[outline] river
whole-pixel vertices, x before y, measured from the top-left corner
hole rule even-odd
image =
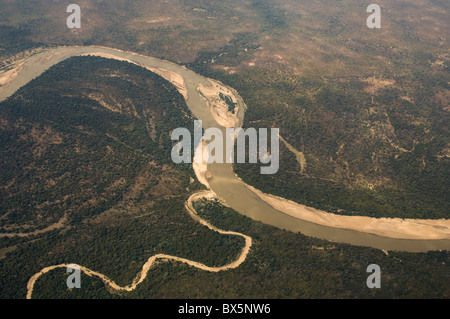
[[[208,165],[208,170],[211,175],[209,182],[212,190],[231,207],[241,214],[270,225],[283,229],[322,239],[359,246],[364,246],[387,250],[422,252],[434,250],[450,250],[450,239],[428,240],[396,239],[347,229],[330,227],[309,222],[293,217],[275,209],[260,198],[242,183],[235,175],[231,164],[223,164],[215,163]],[[152,68],[161,68],[175,72],[183,77],[188,94],[187,105],[197,119],[201,119],[204,128],[215,127],[220,127],[209,110],[205,101],[196,89],[199,84],[210,86],[208,79],[180,65],[170,62],[129,52],[94,46],[86,46],[82,47],[64,47],[52,48],[29,58],[23,68],[7,87],[0,92],[0,102],[6,99],[21,87],[44,72],[52,66],[70,57],[86,54],[103,53],[129,60],[138,64]],[[233,91],[240,105],[238,116],[241,120],[244,115],[244,103],[237,93]]]

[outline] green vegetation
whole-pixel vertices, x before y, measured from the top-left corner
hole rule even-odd
[[[448,68],[429,68],[429,56],[406,56],[399,54],[392,58],[399,62],[403,56],[402,67],[407,59],[414,61],[415,68],[395,69],[397,75],[391,78],[356,76],[323,77],[323,75],[296,75],[281,65],[281,71],[252,68],[233,68],[242,58],[237,56],[234,61],[224,61],[224,67],[205,63],[202,57],[188,66],[198,72],[221,81],[237,90],[248,106],[245,116],[244,127],[278,127],[282,137],[305,156],[307,169],[303,171],[291,153],[282,144],[279,172],[272,176],[261,176],[258,165],[240,164],[235,165],[235,171],[246,182],[264,191],[311,206],[340,214],[380,217],[423,218],[449,218],[450,199],[446,193],[449,188],[450,163],[448,146],[450,142],[448,101],[449,81]],[[234,73],[224,72],[223,67],[239,71]],[[219,51],[209,55],[220,56]]]
[[[273,176],[260,176],[259,165],[235,165],[235,172],[249,184],[267,192],[334,213],[380,217],[449,218],[450,196],[449,103],[450,99],[448,41],[444,36],[449,28],[448,0],[393,1],[382,5],[382,29],[372,31],[365,26],[367,4],[356,0],[330,1],[246,0],[174,1],[168,10],[166,1],[85,0],[82,5],[82,29],[70,30],[65,25],[67,3],[50,0],[19,0],[3,3],[0,12],[0,68],[2,72],[41,47],[60,45],[103,45],[175,61],[234,88],[247,104],[244,127],[278,127],[283,138],[305,156],[306,168],[302,170],[294,155],[282,144],[280,170]],[[148,257],[159,251],[216,265],[235,258],[241,244],[238,238],[216,235],[190,220],[182,206],[189,193],[201,188],[189,166],[174,166],[170,161],[170,130],[175,127],[191,127],[191,118],[182,98],[169,82],[135,66],[96,58],[73,58],[51,69],[0,105],[0,233],[31,232],[57,222],[66,214],[65,227],[41,235],[0,239],[0,249],[18,246],[0,261],[0,297],[24,297],[28,277],[45,266],[67,261],[79,263],[110,276],[119,283],[128,284]],[[449,297],[448,252],[431,252],[427,254],[390,253],[388,257],[377,250],[333,244],[281,231],[248,220],[227,209],[206,205],[203,214],[217,226],[243,232],[257,240],[248,261],[239,269],[214,275],[177,264],[159,264],[137,290],[125,297]],[[36,297],[123,297],[109,294],[100,281],[83,277],[83,290],[67,292],[62,280],[68,275],[62,269],[41,277],[36,286]],[[365,266],[378,262],[387,276],[380,291],[368,291],[365,286]]]
[[[389,256],[379,250],[332,243],[281,230],[254,221],[216,203],[206,202],[198,202],[196,206],[202,217],[208,220],[218,227],[240,232],[252,237],[254,241],[251,251],[244,263],[236,269],[217,273],[209,273],[176,262],[159,264],[149,272],[147,279],[132,292],[119,295],[108,295],[107,290],[101,281],[83,276],[81,289],[68,290],[65,286],[67,275],[63,269],[56,270],[40,278],[35,287],[35,298],[83,298],[87,297],[100,298],[120,297],[125,298],[448,298],[450,293],[449,277],[450,252],[409,253],[389,252]],[[382,272],[382,289],[368,289],[366,285],[367,274],[366,267],[373,263],[380,265]]]
[[[282,144],[279,173],[272,176],[260,176],[258,165],[235,164],[236,173],[250,184],[266,192],[278,195],[305,204],[337,213],[378,217],[424,218],[449,218],[450,198],[445,194],[449,188],[450,162],[448,155],[449,132],[447,123],[450,116],[435,100],[435,96],[427,93],[434,90],[437,83],[444,88],[449,87],[445,82],[428,79],[410,93],[413,103],[408,102],[398,90],[384,89],[375,95],[373,105],[368,92],[351,90],[350,83],[344,85],[331,80],[314,93],[308,93],[308,81],[304,79],[291,85],[281,76],[259,91],[255,89],[254,81],[258,79],[257,74],[252,74],[251,81],[244,81],[239,77],[229,76],[225,77],[215,74],[221,80],[239,91],[248,106],[244,127],[279,127],[281,135],[298,150],[304,153],[308,168],[302,172],[300,165],[295,160],[295,156]],[[397,79],[398,83],[407,79]]]
[[[151,72],[124,64],[118,64],[119,68],[115,70],[113,62],[103,59],[72,58],[43,74],[38,81],[33,81],[0,106],[2,123],[1,136],[0,179],[3,186],[0,191],[0,208],[3,213],[0,226],[33,224],[33,228],[41,228],[57,221],[67,212],[69,220],[80,221],[85,217],[97,215],[119,203],[125,197],[134,197],[137,201],[147,198],[158,199],[165,194],[167,188],[176,194],[185,196],[185,188],[193,174],[188,166],[174,166],[169,158],[172,144],[169,132],[174,128],[187,126],[192,117],[183,118],[179,113],[190,114],[182,98],[170,83],[162,80]],[[86,70],[95,67],[92,71],[93,81],[86,81]],[[163,172],[174,172],[162,178],[153,178]],[[162,192],[148,193],[150,187],[154,187]],[[129,76],[130,72],[135,72],[134,77]],[[139,179],[146,180],[136,184]],[[141,83],[135,84],[138,79]]]
[[[228,96],[223,95],[223,93],[219,93],[219,97],[228,105],[228,111],[234,113],[237,103],[233,102],[232,99]]]
[[[67,219],[62,228],[39,235],[24,237],[0,238],[0,248],[19,246],[0,261],[1,298],[24,298],[26,290],[26,283],[30,276],[46,266],[66,262],[78,263],[106,274],[122,285],[129,284],[149,257],[160,252],[191,259],[213,266],[223,265],[232,260],[239,254],[243,241],[235,236],[222,236],[195,222],[185,211],[184,204],[190,193],[201,188],[190,165],[176,165],[169,160],[172,143],[169,132],[177,127],[189,127],[192,118],[183,98],[170,83],[151,72],[131,64],[95,57],[73,57],[55,66],[17,92],[0,106],[1,130],[1,193],[0,197],[2,233],[29,232],[46,227],[66,214]]]
[[[7,66],[18,50],[43,45],[98,44],[124,49],[183,63],[197,72],[220,80],[238,91],[248,106],[244,123],[248,127],[280,127],[283,138],[306,157],[307,169],[302,171],[286,150],[282,150],[281,169],[275,177],[260,176],[256,167],[236,165],[236,172],[247,182],[265,191],[309,205],[337,213],[381,217],[428,218],[448,218],[449,198],[445,192],[449,187],[449,101],[448,43],[442,36],[449,27],[449,21],[445,11],[449,6],[442,1],[419,0],[407,5],[397,2],[382,6],[383,26],[378,31],[366,28],[366,5],[355,0],[333,1],[327,0],[302,2],[257,0],[243,1],[194,1],[173,3],[171,12],[167,12],[165,3],[141,1],[124,4],[122,0],[100,1],[87,1],[81,30],[68,30],[60,16],[65,13],[65,3],[43,0],[38,7],[30,2],[19,1],[6,4],[0,13],[0,40],[2,63]]]
[[[443,4],[436,2],[419,1],[417,7],[389,4],[397,10],[389,13],[389,25],[369,34],[364,24],[359,25],[357,19],[366,8],[361,4],[350,1],[335,2],[325,10],[326,1],[314,3],[316,11],[306,8],[307,3],[298,4],[295,8],[280,0],[271,11],[275,12],[282,7],[286,9],[283,27],[263,28],[256,32],[239,33],[227,44],[216,50],[204,50],[189,67],[202,74],[219,80],[237,90],[248,106],[245,116],[244,127],[278,127],[285,140],[305,156],[307,168],[303,171],[293,155],[282,144],[279,172],[272,176],[259,175],[259,165],[235,164],[236,173],[248,183],[264,191],[311,206],[339,214],[407,218],[449,218],[450,197],[446,194],[450,186],[449,131],[447,123],[450,119],[448,104],[449,80],[447,47],[437,33],[426,29],[421,21],[413,25],[401,18],[400,14],[426,17]],[[449,20],[438,14],[430,18],[436,27],[447,25]],[[268,6],[261,1],[259,6]]]

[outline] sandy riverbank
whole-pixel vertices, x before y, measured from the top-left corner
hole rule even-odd
[[[245,184],[248,188],[260,198],[275,209],[294,217],[306,221],[325,226],[353,230],[360,232],[373,234],[385,237],[400,239],[418,239],[427,240],[450,239],[450,220],[443,219],[437,220],[408,219],[392,218],[375,218],[360,216],[349,216],[333,214],[313,208],[302,205],[289,200],[272,195],[266,194],[255,188],[249,185]]]
[[[26,62],[27,61],[21,61],[17,63],[16,62],[16,67],[1,74],[0,75],[0,92],[10,84],[17,76],[25,66]]]
[[[209,189],[210,189],[210,185],[208,181],[211,176],[207,169],[208,153],[206,150],[207,143],[203,139],[202,142],[196,147],[194,156],[193,165],[193,169],[198,180],[198,181]]]
[[[215,120],[220,126],[227,128],[231,128],[240,127],[242,124],[239,119],[236,115],[238,111],[239,106],[236,97],[232,94],[231,90],[226,87],[221,83],[214,80],[208,79],[211,85],[210,86],[206,86],[202,84],[198,84],[197,90],[202,96],[205,100],[209,109]],[[227,98],[236,105],[233,111],[233,113],[229,111],[229,106],[222,97]]]

